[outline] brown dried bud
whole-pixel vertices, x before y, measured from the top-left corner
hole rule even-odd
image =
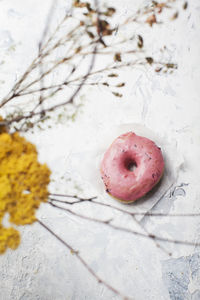
[[[174,14],[171,18],[171,20],[173,20],[177,19],[178,15],[178,12],[174,13]]]
[[[79,53],[82,49],[82,47],[80,46],[76,48],[75,53]]]
[[[112,34],[113,30],[111,28],[110,30],[110,25],[107,21],[103,20],[100,20],[98,23],[98,34],[100,34],[101,32],[102,36],[107,36]]]
[[[156,7],[158,8],[158,13],[161,13],[164,7],[166,7],[166,3],[157,3]]]
[[[147,57],[145,58],[148,63],[151,64],[154,62],[153,58],[151,57]]]
[[[162,67],[157,67],[155,70],[155,72],[160,72],[162,69]]]
[[[183,8],[184,10],[188,8],[188,2],[186,2],[183,4]]]
[[[124,87],[125,85],[125,83],[123,82],[118,84],[115,86],[119,88],[121,87]]]
[[[86,31],[88,35],[91,39],[94,39],[95,35],[90,31]]]
[[[143,44],[143,39],[141,35],[138,35],[138,43],[137,44],[139,48],[142,48],[144,43]]]
[[[74,0],[73,6],[76,7],[81,8],[86,7],[86,3],[81,3],[80,0]]]
[[[169,69],[177,69],[177,65],[173,63],[167,63],[165,66]]]
[[[121,62],[122,61],[121,58],[121,53],[117,52],[119,53],[115,53],[114,57],[114,61],[118,61]]]
[[[155,23],[157,23],[156,17],[154,13],[153,15],[149,16],[146,21],[146,23],[147,23],[151,26]]]
[[[110,16],[109,17],[113,16],[113,15],[116,11],[116,9],[112,7],[108,7],[107,11],[103,14],[106,16]]]
[[[108,77],[118,77],[118,74],[114,73],[110,73],[112,74],[108,74]]]
[[[121,98],[123,95],[119,93],[115,92],[112,92],[114,96],[119,97]]]

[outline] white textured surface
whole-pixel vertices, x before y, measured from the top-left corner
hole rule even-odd
[[[163,44],[168,46],[167,55],[163,54],[164,58],[177,62],[179,67],[175,73],[170,75],[160,75],[142,67],[132,71],[121,71],[121,78],[128,82],[122,99],[116,99],[106,90],[101,88],[88,90],[86,95],[81,95],[85,102],[82,112],[74,124],[58,124],[53,129],[26,135],[38,147],[41,161],[48,163],[53,172],[53,178],[57,181],[50,184],[51,191],[65,192],[76,187],[69,179],[74,174],[69,174],[67,163],[68,157],[72,150],[77,152],[94,143],[97,128],[104,130],[120,124],[137,122],[147,126],[157,134],[176,141],[178,150],[185,160],[184,166],[179,173],[179,177],[170,193],[161,200],[154,209],[155,211],[184,213],[185,212],[200,212],[199,162],[200,158],[200,87],[199,83],[200,73],[200,41],[199,34],[200,22],[199,18],[200,10],[199,0],[192,0],[189,6],[189,10],[181,14],[177,21],[158,28],[149,29],[143,32],[147,35],[147,44],[154,54]],[[174,259],[170,260],[149,241],[107,229],[70,216],[43,204],[38,214],[41,219],[77,249],[99,275],[126,294],[138,300],[148,299],[153,300],[169,300],[199,299],[199,263],[198,248],[162,244],[173,253]],[[17,251],[8,251],[5,255],[0,257],[1,270],[0,275],[0,300],[31,299],[45,300],[119,299],[105,288],[97,283],[78,262],[75,257],[50,235],[35,224],[22,229],[22,243]],[[2,0],[0,4],[0,65],[3,60],[0,71],[0,81],[1,95],[6,92],[37,51],[37,45],[50,1],[28,0]],[[200,240],[200,221],[196,220],[171,218],[145,218],[142,224],[152,232],[166,237],[193,240]],[[91,211],[87,205],[79,207],[79,211],[102,217],[115,217],[117,224],[136,227],[128,216],[122,216],[120,213],[97,208]],[[116,1],[122,16],[135,6],[135,1]],[[91,188],[77,176],[74,180],[84,191],[85,197],[96,193]],[[56,23],[66,7],[65,1],[59,1],[59,6],[56,12]],[[189,183],[188,186],[177,187],[183,183]],[[78,134],[74,140],[74,132]],[[144,3],[138,0],[137,4]],[[138,26],[138,30],[144,31]]]

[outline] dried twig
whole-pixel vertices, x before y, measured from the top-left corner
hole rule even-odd
[[[74,249],[70,244],[65,241],[60,237],[52,230],[46,225],[41,221],[38,218],[37,222],[46,230],[51,234],[65,246],[70,252],[76,256],[76,257],[87,270],[97,281],[100,284],[102,284],[115,294],[121,297],[125,300],[132,300],[134,299],[123,295],[122,293],[112,286],[107,282],[98,276],[79,253],[79,252]]]
[[[113,225],[111,222],[114,221],[110,219],[106,220],[102,220],[86,216],[87,215],[83,215],[68,208],[62,207],[53,203],[52,201],[47,202],[53,207],[67,212],[79,218],[84,219],[88,221],[91,221],[96,223],[105,225],[110,228],[115,229],[115,230],[124,232],[145,238],[165,242],[176,244],[192,246],[200,246],[200,243],[197,243],[199,244],[189,241],[182,241],[182,240],[166,238],[162,237],[152,234],[146,234],[135,231],[131,229],[130,229],[120,226]]]
[[[125,214],[132,216],[141,216],[160,217],[200,217],[200,213],[184,213],[180,214],[174,213],[176,214],[170,213],[165,213],[145,212],[131,212],[113,205],[95,200],[98,198],[96,197],[86,198],[82,198],[78,196],[74,195],[69,195],[54,193],[50,193],[50,200],[53,201],[61,203],[66,204],[72,205],[87,202],[91,202],[95,204],[117,210]],[[75,201],[71,201],[61,200],[53,198],[51,198],[52,195],[52,197],[56,196],[54,197],[72,198],[77,200]]]
[[[62,201],[61,200],[49,197],[50,202],[54,203],[55,202],[63,203],[71,205],[79,203],[88,202],[101,205],[105,207],[108,207],[112,209],[117,210],[124,213],[129,215],[132,216],[133,219],[136,224],[141,227],[144,232],[148,235],[150,235],[149,231],[143,226],[140,223],[136,218],[136,215],[133,215],[132,213],[122,209],[120,209],[114,206],[105,204],[101,202],[97,201],[94,201],[97,197],[90,198],[86,199],[75,196],[72,197],[68,195],[52,194],[50,195],[54,196],[58,196],[63,197],[61,196],[77,199],[77,200],[72,202]],[[168,251],[161,245],[155,240],[153,240],[153,241],[158,249],[159,248],[166,254],[170,256],[171,256],[171,253]],[[142,215],[146,215],[144,212]]]
[[[147,20],[152,14],[156,15],[167,9],[169,10],[173,9],[174,4],[168,0],[160,4],[154,1],[152,3],[137,11],[135,15],[130,17],[121,23],[116,27],[112,27],[110,23],[110,19],[116,10],[112,7],[103,8],[99,6],[98,1],[94,1],[96,8],[93,8],[92,5],[85,2],[75,2],[75,8],[79,10],[85,8],[89,13],[83,13],[83,17],[81,21],[75,16],[66,14],[50,36],[47,38],[49,24],[52,20],[54,1],[52,4],[42,36],[39,47],[39,53],[19,79],[10,92],[0,103],[0,109],[17,98],[23,97],[29,105],[27,113],[15,114],[4,119],[4,122],[0,122],[0,126],[7,125],[12,125],[18,130],[31,128],[37,123],[43,120],[46,113],[51,112],[63,106],[74,103],[75,98],[86,83],[87,78],[91,77],[96,74],[112,71],[117,71],[125,67],[131,67],[139,65],[143,66],[147,65],[156,67],[156,72],[171,70],[176,68],[175,63],[160,62],[148,56],[144,47],[144,38],[140,35],[135,35],[132,37],[118,38],[116,34],[123,26],[128,26],[129,23],[148,22]],[[79,65],[77,61],[78,57],[86,58],[90,55],[94,55],[93,50],[98,59],[101,55],[109,55],[113,63],[109,63],[100,69],[91,72],[92,67],[87,74],[82,74],[76,77],[73,75],[77,72]],[[44,79],[52,75],[54,71],[64,65],[68,66],[67,71],[69,71],[69,66],[74,65],[72,73],[62,82],[47,86],[44,85]],[[65,101],[52,105],[50,100],[54,97],[67,86],[75,88],[74,93]],[[55,61],[46,60],[53,55],[55,50],[64,46],[67,48],[67,54]],[[70,31],[66,25],[68,32],[63,32],[60,38],[59,35],[62,29],[62,25],[66,22],[73,18],[76,22]],[[121,44],[124,46],[129,44],[130,39],[135,39],[136,43],[132,50],[122,50]],[[98,83],[106,86],[110,88],[119,88],[106,81]],[[121,93],[111,90],[114,96],[122,97]],[[30,98],[25,96],[30,96],[35,93],[34,101],[30,104]],[[117,38],[109,42],[109,35]],[[38,67],[39,69],[39,76],[35,74]],[[87,85],[96,85],[96,83],[87,83]],[[135,60],[130,55],[136,55]],[[143,55],[137,59],[137,55]],[[132,59],[127,59],[129,55]],[[78,88],[74,87],[78,84]]]

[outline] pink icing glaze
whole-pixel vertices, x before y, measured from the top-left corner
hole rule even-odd
[[[101,163],[101,173],[107,192],[118,199],[127,203],[132,202],[140,198],[150,191],[159,181],[162,176],[164,169],[164,162],[161,150],[154,142],[147,138],[139,136],[132,132],[129,132],[118,137],[112,144],[106,152]],[[136,167],[132,172],[130,169],[130,165],[134,163]]]

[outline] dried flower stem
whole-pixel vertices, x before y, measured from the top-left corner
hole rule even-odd
[[[49,195],[54,197],[72,198],[77,200],[73,201],[65,201],[49,197],[51,198],[48,198],[52,201],[58,202],[71,205],[87,202],[91,202],[95,204],[113,209],[117,210],[123,213],[127,214],[131,216],[141,216],[160,217],[199,217],[200,215],[200,213],[190,213],[182,214],[164,213],[144,212],[130,212],[113,205],[98,201],[97,198],[97,197],[86,198],[82,198],[75,195],[69,195],[53,193],[50,193]]]
[[[79,252],[74,249],[70,244],[65,241],[60,237],[44,223],[38,219],[37,222],[46,230],[51,234],[59,241],[72,253],[76,256],[76,257],[87,270],[97,281],[100,284],[102,284],[115,294],[121,297],[125,300],[132,300],[134,299],[123,295],[122,293],[112,286],[107,282],[98,276],[83,258],[79,253]]]
[[[88,221],[91,221],[96,223],[105,225],[110,228],[115,229],[115,230],[125,232],[133,235],[138,236],[149,239],[165,242],[176,244],[192,246],[200,246],[200,243],[196,243],[189,241],[185,241],[166,238],[161,237],[153,234],[146,234],[135,231],[131,229],[130,229],[120,226],[113,225],[111,222],[114,221],[110,219],[106,220],[102,220],[86,216],[76,212],[72,211],[71,209],[62,207],[55,204],[51,201],[47,202],[53,207],[54,207],[58,209],[63,210],[79,218],[84,219]]]
[[[165,9],[172,9],[174,5],[170,2],[172,1],[168,0],[161,3],[154,1],[150,4],[139,10],[133,16],[129,17],[124,21],[115,27],[111,26],[110,19],[115,12],[115,8],[100,8],[98,1],[94,1],[96,8],[91,5],[84,2],[75,5],[79,11],[83,7],[88,10],[88,13],[82,15],[81,21],[75,16],[66,14],[45,43],[48,33],[48,28],[53,16],[53,8],[55,3],[53,0],[39,45],[39,53],[19,79],[10,92],[0,103],[0,109],[8,103],[20,97],[35,94],[34,101],[37,104],[31,104],[27,114],[15,114],[6,118],[4,122],[0,122],[0,126],[15,124],[13,125],[16,130],[21,130],[27,123],[34,125],[43,120],[46,113],[68,104],[74,104],[74,99],[86,83],[87,78],[91,77],[96,74],[105,73],[113,70],[117,71],[123,68],[141,65],[142,66],[149,65],[156,66],[156,72],[165,71],[176,68],[175,64],[157,61],[151,57],[145,56],[146,50],[143,49],[144,40],[142,36],[137,34],[132,37],[121,38],[117,41],[112,40],[109,45],[109,40],[108,36],[116,36],[117,31],[122,27],[130,23],[138,22],[149,23],[141,18],[151,17],[151,15],[160,13]],[[97,58],[101,55],[106,55],[112,59],[112,63],[98,70],[91,71],[86,76],[83,74],[76,77],[74,75],[80,67],[77,58],[85,58],[93,54],[94,46],[98,44],[98,49],[96,49],[95,54]],[[66,64],[67,73],[73,65],[73,72],[63,82],[55,84],[46,87],[43,80],[50,77],[54,71]],[[78,89],[75,89],[74,93],[63,102],[50,106],[50,99],[55,96],[67,86],[75,87],[74,83],[78,85]],[[67,55],[55,61],[52,60],[48,61],[51,57],[55,50],[65,46]],[[64,23],[68,21],[73,18],[77,24],[69,25],[74,27],[69,32],[61,32]],[[136,44],[134,49],[128,50],[120,50],[126,48],[120,46],[129,43],[130,39],[136,39]],[[111,90],[114,96],[122,97],[122,94]],[[141,58],[135,59],[129,56],[143,54]],[[110,88],[116,88],[108,83],[106,85]],[[17,127],[16,126],[21,120],[25,121]],[[39,67],[39,75],[34,74]],[[30,75],[36,76],[32,80]],[[28,102],[29,97],[23,99]],[[131,61],[126,60],[130,57]],[[113,64],[113,55],[115,61]],[[59,33],[62,33],[60,38]]]

